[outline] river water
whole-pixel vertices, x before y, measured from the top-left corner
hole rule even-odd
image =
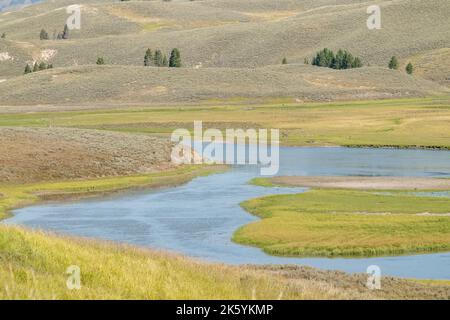
[[[186,184],[178,187],[149,191],[132,192],[119,195],[73,202],[44,204],[15,210],[13,217],[4,222],[8,224],[16,224],[56,231],[61,233],[105,239],[172,251],[209,261],[233,264],[301,264],[326,269],[340,270],[350,272],[366,272],[369,265],[378,265],[384,275],[430,279],[450,279],[450,253],[425,254],[395,257],[385,257],[354,259],[345,258],[296,258],[269,256],[259,249],[235,244],[230,240],[234,231],[241,226],[257,219],[240,208],[239,202],[264,195],[304,192],[303,188],[267,188],[249,185],[248,181],[260,173],[257,167],[241,166],[224,173],[197,178]],[[280,148],[280,175],[302,175],[393,176],[450,177],[450,151],[440,151],[378,149],[332,148]]]

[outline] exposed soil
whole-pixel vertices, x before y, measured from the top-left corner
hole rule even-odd
[[[336,177],[332,176],[324,177],[312,177],[290,176],[288,177],[275,177],[270,180],[275,184],[304,187],[327,188],[333,188],[377,190],[450,190],[450,179],[403,177]]]
[[[0,183],[24,183],[42,181],[78,179],[128,175],[133,174],[154,172],[171,167],[170,160],[171,145],[169,140],[142,135],[110,132],[95,130],[85,130],[66,128],[0,128]]]
[[[292,281],[299,280],[304,280],[315,281],[326,284],[330,284],[337,289],[359,292],[363,296],[369,295],[375,298],[386,299],[450,299],[450,286],[445,284],[430,284],[420,283],[416,281],[391,277],[382,277],[380,283],[381,287],[380,290],[370,290],[367,286],[368,274],[349,274],[339,271],[326,271],[308,267],[304,267],[289,265],[283,266],[252,266],[250,267],[259,270],[263,269],[271,273],[274,273]]]

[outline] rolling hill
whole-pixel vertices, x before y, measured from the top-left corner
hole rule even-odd
[[[374,3],[355,0],[334,1],[330,0],[282,0],[278,1],[260,0],[243,1],[231,0],[176,1],[58,0],[39,3],[18,10],[0,14],[0,33],[6,32],[6,39],[0,39],[0,105],[33,104],[77,104],[94,103],[100,100],[105,102],[159,104],[166,102],[190,102],[213,98],[271,98],[287,97],[300,100],[324,100],[395,97],[441,93],[446,91],[450,82],[447,68],[450,57],[450,2],[443,0],[428,2],[417,0],[378,1],[382,11],[382,30],[367,30],[367,7]],[[365,68],[357,70],[336,71],[302,65],[324,46],[334,50],[343,48],[362,58]],[[182,51],[183,70],[143,67],[143,57],[147,47],[162,49],[167,55],[174,46]],[[61,31],[68,16],[64,8],[73,3],[81,4],[81,29],[71,31],[68,40],[53,40],[55,34]],[[58,69],[22,76],[25,65],[34,61],[48,61]],[[386,68],[390,56],[398,56],[402,69],[394,73]],[[414,62],[416,70],[415,77],[409,77],[402,71],[408,61]],[[100,55],[109,66],[101,69],[93,65]],[[49,33],[51,40],[39,40],[39,32],[43,28]],[[289,65],[281,66],[281,59],[288,58]],[[85,87],[86,91],[81,97],[77,92]],[[60,92],[43,92],[46,88]]]

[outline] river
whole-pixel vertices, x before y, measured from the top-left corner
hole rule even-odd
[[[259,174],[258,167],[240,166],[223,173],[197,178],[186,184],[172,188],[136,192],[72,202],[43,204],[14,210],[14,216],[3,223],[16,224],[74,235],[111,240],[172,251],[209,261],[233,264],[300,264],[326,269],[350,272],[365,272],[368,266],[377,265],[381,268],[382,274],[410,278],[437,279],[450,279],[450,253],[425,254],[394,257],[358,258],[294,258],[269,256],[257,248],[244,246],[231,242],[232,233],[241,226],[257,219],[240,208],[239,202],[268,194],[282,194],[306,191],[301,188],[267,188],[249,185],[248,181]],[[381,149],[321,148],[284,148],[280,149],[280,175],[294,175],[395,176],[450,177],[450,152],[444,151]]]

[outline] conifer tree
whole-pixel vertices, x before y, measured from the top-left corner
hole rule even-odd
[[[162,50],[157,49],[155,52],[154,57],[154,65],[158,67],[162,67],[163,65],[163,55],[161,51]]]
[[[169,67],[181,67],[181,58],[180,51],[176,48],[174,48],[171,53],[169,61]]]
[[[390,70],[391,69],[396,70],[398,69],[399,65],[397,58],[394,56],[393,56],[390,61],[388,66]]]
[[[67,23],[64,27],[64,29],[62,35],[62,39],[68,39],[69,37],[69,29],[67,25]]]
[[[411,62],[410,61],[406,67],[406,72],[410,75],[412,75],[414,70],[413,66]]]
[[[27,74],[32,72],[32,70],[29,64],[27,64],[24,71],[24,74]]]
[[[49,36],[47,32],[43,29],[42,29],[40,33],[40,40],[48,40],[49,38]]]
[[[144,66],[151,66],[153,62],[153,55],[151,49],[147,49],[144,57]]]

